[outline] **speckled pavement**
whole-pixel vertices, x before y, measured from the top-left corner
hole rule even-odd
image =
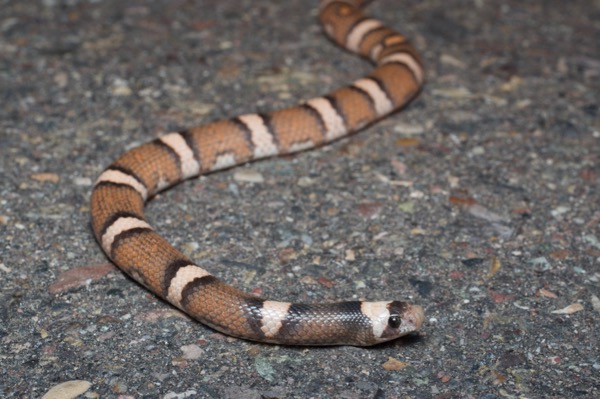
[[[1,398],[156,398],[341,398],[345,399],[444,398],[596,398],[600,396],[600,8],[599,0],[463,1],[373,1],[368,11],[408,36],[422,53],[429,77],[423,93],[403,111],[348,139],[315,151],[272,159],[188,181],[157,197],[148,205],[147,216],[162,235],[221,278],[242,289],[273,299],[313,302],[349,299],[406,299],[425,306],[427,318],[420,334],[377,347],[294,348],[245,342],[213,332],[153,296],[108,263],[90,232],[88,201],[94,179],[119,154],[164,132],[246,112],[272,110],[327,92],[368,72],[369,64],[337,48],[322,35],[316,21],[316,2],[297,1],[43,1],[0,1],[0,383]]]

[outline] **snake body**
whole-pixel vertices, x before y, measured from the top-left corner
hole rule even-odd
[[[94,234],[107,256],[120,268],[145,287],[199,321],[225,334],[255,341],[291,345],[345,345],[366,346],[393,339],[420,329],[424,316],[422,307],[399,301],[368,302],[356,301],[325,304],[303,304],[272,301],[250,295],[228,285],[194,263],[160,236],[144,218],[144,203],[154,195],[186,179],[262,158],[291,153],[316,147],[348,135],[399,109],[419,93],[424,79],[423,67],[415,50],[403,36],[363,13],[362,9],[367,0],[321,0],[319,18],[325,32],[337,44],[372,61],[376,65],[370,74],[324,96],[313,98],[296,106],[264,114],[248,114],[168,134],[128,151],[106,169],[97,179],[91,197],[91,221]]]

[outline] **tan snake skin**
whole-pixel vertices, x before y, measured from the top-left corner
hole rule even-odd
[[[201,322],[226,334],[254,341],[294,345],[372,345],[416,331],[421,327],[424,316],[422,307],[399,301],[367,302],[358,301],[327,304],[300,304],[267,300],[247,294],[226,284],[195,264],[161,237],[144,218],[144,204],[153,195],[186,179],[262,158],[314,148],[348,135],[401,108],[419,92],[424,80],[424,72],[417,54],[403,36],[361,12],[365,1],[357,0],[321,1],[319,18],[325,32],[337,44],[372,61],[376,68],[368,75],[325,96],[313,98],[293,107],[264,114],[249,114],[210,123],[183,131],[170,133],[127,152],[106,169],[97,180],[91,198],[91,220],[94,234],[107,256],[120,268],[151,291]]]

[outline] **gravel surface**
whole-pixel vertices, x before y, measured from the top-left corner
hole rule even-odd
[[[228,0],[86,1],[74,0],[0,1],[0,382],[0,398],[103,398],[483,398],[599,398],[600,389],[600,0],[463,1],[375,1],[368,11],[409,36],[422,53],[429,77],[423,93],[403,111],[358,134],[322,149],[248,165],[186,182],[159,196],[148,205],[148,217],[162,235],[226,281],[245,290],[271,298],[312,302],[364,298],[375,300],[405,299],[426,307],[426,322],[420,334],[376,347],[295,348],[246,342],[224,336],[190,319],[144,290],[107,261],[90,232],[88,202],[93,180],[121,152],[165,132],[247,112],[271,110],[322,94],[368,72],[370,65],[327,42],[316,23],[316,2]]]

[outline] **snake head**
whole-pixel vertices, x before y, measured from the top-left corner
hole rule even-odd
[[[421,306],[409,304],[404,302],[394,301],[389,302],[372,302],[363,304],[363,313],[367,315],[371,320],[373,331],[374,344],[392,340],[397,338],[419,330],[424,320],[424,312]]]

